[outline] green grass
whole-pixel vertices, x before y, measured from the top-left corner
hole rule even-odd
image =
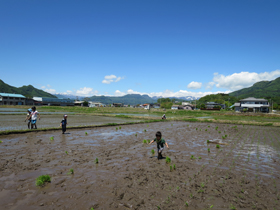
[[[153,148],[151,151],[152,156],[153,155],[155,154],[155,150]]]
[[[51,177],[48,175],[42,175],[37,178],[36,179],[36,186],[42,186],[47,182],[51,182]]]
[[[54,139],[53,135],[52,137],[51,135],[50,140],[53,141]]]
[[[95,161],[96,164],[100,163],[99,162],[98,158],[96,158]]]
[[[166,163],[171,163],[171,157],[170,159],[167,155],[166,157]]]
[[[74,170],[71,168],[68,173],[69,174],[74,174]]]
[[[147,144],[148,143],[146,139],[144,139],[143,142],[143,144]]]
[[[218,148],[219,150],[220,146],[219,143],[218,145],[217,143],[216,148]]]

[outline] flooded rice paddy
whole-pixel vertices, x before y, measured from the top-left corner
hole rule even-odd
[[[37,132],[22,134],[13,134],[1,137],[0,152],[0,206],[4,209],[103,209],[202,209],[234,209],[279,209],[280,177],[280,151],[279,128],[269,127],[198,123],[178,122],[160,122],[155,123],[70,130],[63,136],[60,131]],[[156,154],[151,154],[152,149],[156,150],[156,144],[143,144],[143,140],[153,140],[157,131],[161,131],[170,148],[164,150],[164,159],[157,160]],[[34,182],[38,176],[48,173],[51,177],[51,182],[42,187],[37,187]],[[222,142],[219,149],[212,143],[207,144],[207,140],[218,140]],[[165,156],[171,157],[171,165],[165,162]],[[67,174],[72,167],[74,174]],[[99,158],[99,164],[95,163],[95,158]]]
[[[74,126],[93,125],[97,125],[111,123],[116,123],[135,122],[140,120],[111,117],[100,116],[88,115],[68,115],[68,126]],[[26,117],[25,115],[0,115],[0,130],[17,130],[28,129],[27,124],[28,123],[24,121]],[[40,128],[44,128],[59,127],[60,125],[61,120],[63,119],[63,115],[49,115],[45,114],[40,116],[42,118],[37,120],[37,127]]]

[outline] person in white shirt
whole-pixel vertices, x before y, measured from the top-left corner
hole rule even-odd
[[[36,122],[37,120],[37,116],[39,116],[39,121],[40,119],[40,115],[38,111],[36,111],[36,107],[34,107],[36,106],[32,107],[32,110],[31,115],[29,119],[31,118],[31,129],[33,129],[34,125],[36,130],[37,128]]]

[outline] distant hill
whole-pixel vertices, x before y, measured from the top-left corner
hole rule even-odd
[[[235,91],[229,94],[230,96],[234,96],[240,98],[254,97],[257,98],[265,98],[280,97],[280,77],[277,78],[277,79],[270,81],[263,81],[255,83],[254,85],[248,88],[240,89],[242,90]]]
[[[232,104],[239,101],[239,99],[234,96],[230,96],[229,94],[217,93],[219,94],[213,94],[207,95],[203,97],[202,97],[198,100],[198,104],[206,104],[208,102],[214,102],[222,104],[226,103],[228,106],[228,102],[230,104]]]
[[[5,83],[0,79],[0,92],[3,93],[8,93],[21,94],[25,96],[26,97],[31,98],[35,96],[40,97],[50,97],[55,98],[57,97],[53,95],[42,90],[35,88],[31,85],[19,87],[19,88],[11,86]]]
[[[96,102],[100,102],[105,104],[122,103],[132,105],[142,104],[147,103],[155,103],[158,101],[154,99],[153,99],[147,95],[133,94],[128,94],[124,96],[118,96],[120,97],[114,96],[94,96],[84,99],[87,100]]]

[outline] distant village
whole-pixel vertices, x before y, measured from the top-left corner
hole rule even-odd
[[[104,104],[100,102],[84,101],[79,101],[71,99],[54,98],[44,97],[34,97],[31,99],[24,96],[20,94],[4,93],[0,93],[0,105],[27,105],[34,106],[32,105],[39,106],[76,106],[99,107],[120,107],[141,108],[149,110],[152,109],[157,109],[161,108],[161,104],[157,103],[150,103],[134,105],[129,105],[121,103]],[[235,110],[237,112],[259,112],[268,113],[272,111],[269,101],[265,99],[261,99],[250,97],[241,100],[233,105],[229,106],[226,105],[226,102],[223,104],[212,102],[208,102],[199,106],[200,110],[207,110],[211,111],[223,109],[231,110]],[[199,108],[195,104],[188,102],[181,102],[175,101],[171,108],[173,110],[195,110]]]

